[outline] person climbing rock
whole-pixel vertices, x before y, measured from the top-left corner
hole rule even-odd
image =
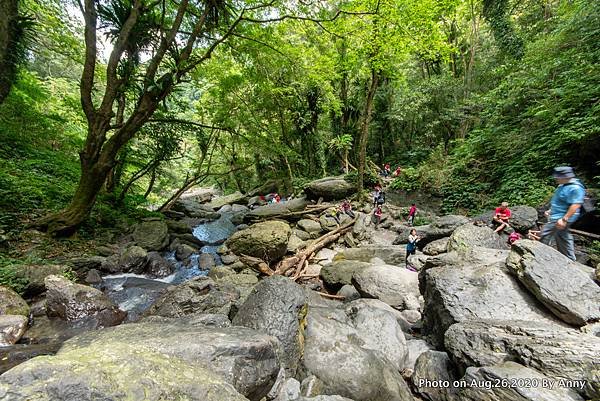
[[[374,216],[375,228],[377,228],[381,221],[382,215],[382,210],[381,206],[377,206],[374,211],[373,216]]]
[[[574,246],[573,237],[569,230],[570,226],[579,218],[581,212],[580,210],[585,198],[586,191],[584,186],[576,177],[572,168],[568,166],[561,166],[554,168],[553,175],[558,185],[551,200],[551,207],[545,213],[549,220],[542,228],[540,236],[540,241],[548,245],[554,240],[558,251],[572,260],[576,259],[574,251]]]
[[[408,259],[410,255],[414,255],[416,253],[417,243],[420,238],[417,234],[417,233],[416,229],[411,229],[408,239],[406,250],[405,264],[406,268],[412,271],[416,271],[416,269],[410,263],[409,265]]]
[[[508,208],[508,202],[502,202],[500,206],[495,209],[495,212],[492,223],[496,226],[495,232],[498,233],[502,232],[505,228],[509,227],[509,220],[511,216],[511,212]]]
[[[414,203],[413,202],[410,208],[407,220],[407,224],[411,227],[414,223],[414,219],[416,215],[417,211],[416,204]]]

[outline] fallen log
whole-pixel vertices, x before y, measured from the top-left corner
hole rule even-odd
[[[240,257],[240,261],[252,268],[263,274],[270,276],[274,275],[276,273],[269,266],[266,262],[259,258],[253,257],[248,255],[242,254]]]
[[[324,235],[319,238],[306,248],[292,256],[284,259],[279,263],[275,270],[275,273],[283,275],[289,270],[296,267],[297,271],[294,277],[295,279],[302,274],[305,267],[305,261],[311,257],[311,255],[317,252],[332,242],[336,241],[341,235],[352,228],[356,220],[356,218],[338,228]]]

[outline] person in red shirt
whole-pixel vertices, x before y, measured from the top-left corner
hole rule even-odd
[[[417,210],[416,205],[417,204],[413,203],[410,208],[407,220],[408,225],[411,226],[414,224],[414,220]]]
[[[507,227],[509,227],[509,220],[511,216],[511,212],[508,208],[508,202],[502,202],[501,206],[495,209],[495,214],[493,218],[493,224],[499,226],[495,230],[496,233],[499,233]]]
[[[395,177],[396,177],[400,176],[401,172],[401,168],[399,165],[394,172],[393,175]]]

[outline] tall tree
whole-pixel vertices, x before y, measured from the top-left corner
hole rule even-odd
[[[0,105],[9,94],[16,75],[18,63],[23,60],[25,52],[25,37],[27,32],[31,25],[31,19],[19,15],[19,0],[0,0],[0,101]]]
[[[94,0],[81,0],[79,4],[85,23],[84,35],[86,48],[84,66],[80,86],[81,101],[88,125],[87,135],[84,147],[80,153],[81,174],[77,189],[69,206],[63,210],[45,217],[38,222],[38,226],[56,235],[69,235],[80,225],[92,209],[98,194],[115,163],[118,152],[152,116],[159,106],[186,77],[190,73],[211,56],[216,48],[230,37],[242,23],[262,23],[258,16],[274,14],[275,0],[266,3],[251,1],[243,3],[222,0],[182,1],[168,0],[112,0],[107,3],[99,3]],[[113,48],[105,68],[106,81],[100,95],[97,79],[98,55],[98,34],[103,31],[112,39]]]

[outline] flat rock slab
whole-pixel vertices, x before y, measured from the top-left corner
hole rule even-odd
[[[600,338],[574,330],[538,322],[513,320],[483,320],[455,324],[446,332],[445,346],[455,362],[464,368],[471,366],[479,367],[496,365],[508,361],[513,361],[534,369],[554,380],[564,379],[570,381],[580,381],[584,386],[573,388],[582,395],[593,399],[600,397]]]
[[[338,258],[342,258],[348,260],[356,260],[364,262],[369,262],[374,258],[378,258],[382,260],[387,264],[394,265],[404,265],[406,253],[406,247],[397,245],[366,245],[359,248],[347,248],[338,253]]]
[[[459,257],[450,253],[431,258],[426,262],[426,270],[422,271],[421,284],[425,300],[423,328],[437,347],[443,346],[444,332],[454,323],[470,320],[481,319],[517,319],[537,321],[558,325],[562,324],[539,305],[536,299],[523,289],[514,277],[505,270],[503,261],[507,255],[506,251],[475,248],[469,256]],[[434,266],[439,262],[436,267],[427,268],[430,264]]]
[[[570,324],[581,326],[588,322],[600,319],[600,288],[580,266],[553,248],[536,241],[522,240],[513,244],[512,250],[507,261],[508,268],[531,293],[557,316],[564,321]]]
[[[266,395],[276,379],[280,366],[276,351],[279,344],[275,338],[254,330],[243,327],[228,327],[222,328],[206,326],[204,321],[195,319],[166,319],[159,321],[154,321],[123,325],[106,330],[91,332],[73,338],[65,343],[56,356],[62,359],[68,354],[69,359],[77,358],[78,352],[85,354],[91,350],[95,354],[100,351],[111,355],[113,349],[123,347],[130,355],[152,353],[160,355],[164,365],[168,366],[173,361],[182,361],[190,365],[207,369],[217,374],[234,387],[242,394],[251,400],[257,401]],[[123,354],[120,363],[128,367],[130,362]],[[133,376],[126,379],[134,381]],[[177,379],[173,379],[175,384],[179,383]],[[142,377],[149,376],[143,373]]]
[[[247,399],[215,372],[192,362],[188,362],[180,358],[166,357],[165,354],[141,348],[137,349],[126,343],[110,343],[110,348],[105,348],[106,344],[91,344],[87,347],[63,350],[56,356],[42,356],[31,359],[3,374],[0,378],[0,400],[21,401],[37,400],[42,401],[80,401],[130,399],[141,400],[184,399],[192,401],[243,401]]]
[[[240,192],[236,192],[225,196],[221,196],[213,198],[210,202],[205,205],[214,210],[219,209],[225,205],[230,205],[236,203],[246,203],[247,199],[245,195]]]
[[[264,219],[274,217],[304,210],[311,202],[302,197],[282,202],[264,205],[256,208],[247,213],[244,217],[244,221],[247,222],[253,221],[259,219]]]

